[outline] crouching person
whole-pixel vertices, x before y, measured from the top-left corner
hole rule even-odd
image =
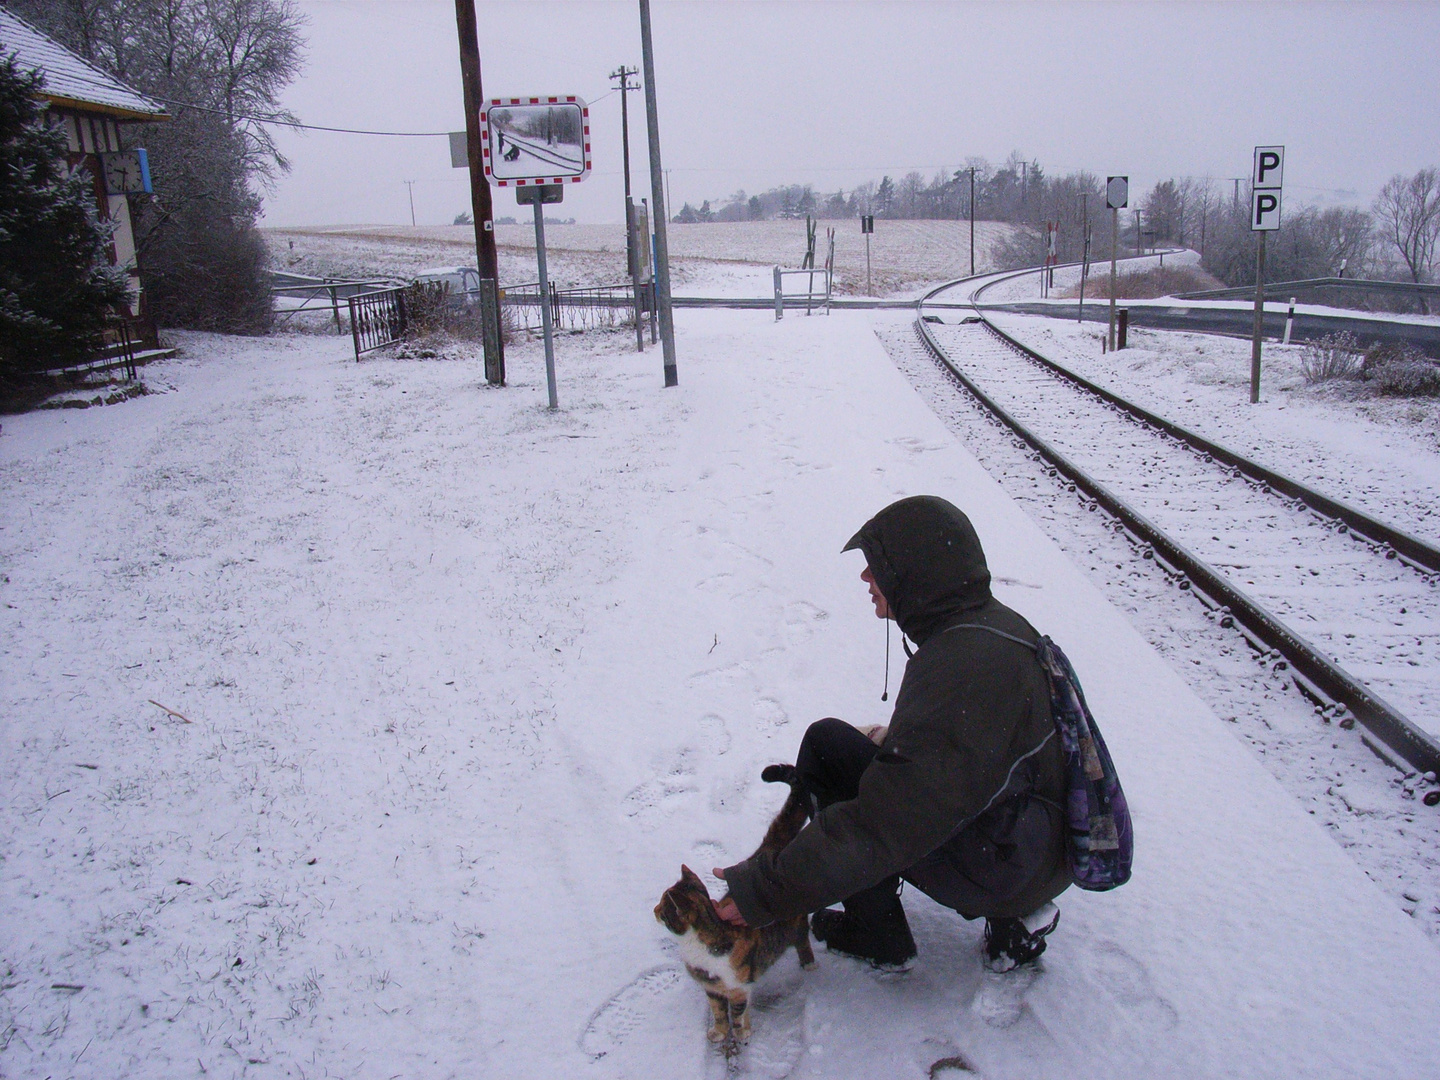
[[[889,727],[861,730],[833,717],[813,723],[803,738],[795,763],[816,809],[812,822],[779,854],[760,854],[718,873],[730,889],[719,905],[721,916],[754,925],[813,911],[812,933],[830,948],[887,968],[906,968],[917,953],[900,898],[901,879],[968,919],[984,918],[987,965],[999,971],[1037,959],[1059,918],[1052,901],[1073,881],[1067,857],[1064,760],[1051,711],[1050,685],[1033,649],[1040,637],[1025,619],[991,596],[984,553],[968,517],[942,498],[906,498],[880,511],[843,549],[860,549],[868,565],[863,573],[878,617],[893,619],[916,648],[907,665]],[[843,900],[843,911],[826,909]]]

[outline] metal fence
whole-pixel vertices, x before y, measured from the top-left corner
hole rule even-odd
[[[559,290],[552,282],[550,290],[552,316],[557,329],[574,330],[611,329],[634,325],[636,306],[634,286],[628,283]],[[502,301],[507,328],[511,330],[538,330],[542,327],[539,283],[532,282],[503,288]],[[647,286],[641,286],[641,312],[648,311],[650,290]]]
[[[810,268],[784,268],[777,266],[773,268],[775,318],[783,319],[785,305],[796,306],[803,305],[807,315],[811,313],[812,308],[818,307],[828,314],[831,299],[833,280],[832,272],[828,267]],[[802,289],[785,292],[785,277],[800,277],[805,281]]]
[[[403,340],[407,326],[405,288],[392,288],[353,295],[347,300],[356,361],[364,354]]]
[[[332,317],[337,335],[344,332],[341,319],[341,309],[351,296],[397,286],[397,281],[387,278],[349,280],[317,278],[280,271],[271,271],[271,287],[272,303],[277,321],[283,322],[298,314],[328,313]]]

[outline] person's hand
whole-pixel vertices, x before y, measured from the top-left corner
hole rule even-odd
[[[875,744],[878,746],[882,745],[888,732],[888,725],[871,725],[858,729],[865,735]]]
[[[742,927],[747,925],[737,906],[732,898],[728,895],[718,901],[712,901],[717,916],[729,924]],[[724,881],[724,871],[720,868],[714,868],[712,872],[720,880]]]

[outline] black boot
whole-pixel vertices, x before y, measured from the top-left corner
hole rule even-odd
[[[1058,926],[1059,910],[1052,904],[1048,904],[1025,918],[1009,917],[987,918],[985,931],[986,967],[995,972],[1003,972],[1037,960],[1046,948],[1046,937]]]
[[[844,903],[844,912],[827,909],[813,913],[811,920],[811,933],[831,951],[862,959],[883,970],[907,970],[918,953],[898,893],[898,880],[892,879],[850,897]]]

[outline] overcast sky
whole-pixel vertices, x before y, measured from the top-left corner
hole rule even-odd
[[[1128,173],[1141,189],[1167,176],[1247,176],[1254,144],[1285,144],[1287,202],[1368,204],[1389,175],[1439,164],[1440,5],[1367,3],[1195,4],[860,2],[653,2],[653,12],[662,149],[674,206],[797,181],[827,192],[881,176],[957,168],[972,154],[1000,162],[1014,149],[1053,172]],[[442,132],[464,128],[453,0],[300,0],[309,47],[305,73],[285,94],[284,103],[306,123],[392,131]],[[557,214],[591,222],[623,220],[620,101],[607,75],[619,65],[641,67],[637,2],[477,2],[485,96],[575,93],[592,102],[593,172],[587,182],[569,187]],[[406,180],[412,180],[418,223],[447,224],[470,203],[465,173],[451,168],[446,139],[283,132],[279,141],[294,168],[266,198],[266,225],[410,222]],[[637,198],[648,193],[643,95],[631,93],[632,174]],[[512,193],[496,190],[495,215],[516,215]]]

